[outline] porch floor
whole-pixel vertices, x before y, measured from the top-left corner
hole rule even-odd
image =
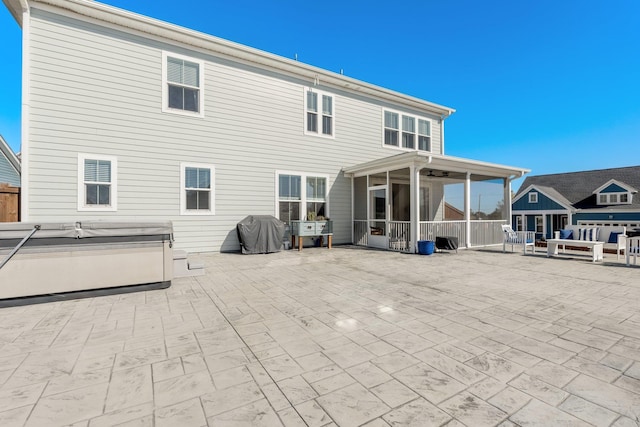
[[[230,426],[251,425],[426,426],[599,425],[619,427],[637,425],[640,415],[640,270],[608,256],[603,263],[592,263],[578,252],[575,257],[549,258],[539,248],[535,256],[501,252],[502,248],[462,251],[424,256],[346,247],[286,251],[268,255],[204,254],[205,276],[176,279],[164,290],[0,309],[0,424],[4,426]]]

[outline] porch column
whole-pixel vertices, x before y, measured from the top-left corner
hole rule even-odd
[[[464,186],[464,209],[465,225],[466,247],[469,248],[471,247],[471,229],[470,206],[471,200],[470,183],[471,185],[470,178],[471,174],[467,171]]]
[[[508,178],[504,178],[504,204],[503,208],[506,219],[508,224],[513,228],[512,219],[512,214],[511,191],[511,180]]]
[[[410,214],[410,235],[411,253],[417,253],[417,242],[420,238],[420,227],[419,223],[420,219],[420,172],[422,168],[411,165],[410,168],[410,207],[411,205]]]

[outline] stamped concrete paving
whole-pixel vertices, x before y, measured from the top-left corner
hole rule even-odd
[[[609,256],[603,264],[592,264],[585,257],[547,259],[544,255],[526,256],[489,251],[461,250],[458,254],[408,255],[337,246],[331,250],[317,248],[266,255],[219,254],[204,256],[207,276],[177,279],[165,290],[0,309],[0,426],[326,426],[556,426],[638,426],[640,417],[640,268],[627,268]]]

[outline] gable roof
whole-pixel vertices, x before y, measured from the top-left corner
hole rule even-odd
[[[545,194],[552,195],[546,191],[552,191],[560,195],[575,208],[584,209],[600,207],[597,203],[596,195],[594,191],[613,180],[633,189],[640,188],[640,166],[627,167],[575,172],[533,176],[527,176],[516,194],[516,199],[532,185],[540,189],[546,188]],[[632,206],[640,206],[640,196],[635,196],[632,201]]]
[[[7,183],[13,186],[20,186],[21,174],[21,168],[20,161],[1,135],[0,136],[0,183]]]
[[[13,167],[19,176],[21,172],[21,166],[20,161],[17,156],[9,146],[2,136],[0,134],[0,151]]]

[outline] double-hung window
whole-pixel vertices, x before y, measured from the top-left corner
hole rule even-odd
[[[181,114],[203,116],[203,62],[195,59],[164,52],[163,55],[163,111]]]
[[[383,140],[385,146],[395,147],[412,150],[431,151],[431,120],[412,115],[400,113],[388,110],[383,110],[383,127],[384,131]]]
[[[328,217],[327,194],[327,189],[328,177],[314,174],[295,173],[285,172],[277,172],[277,206],[278,216],[280,220],[288,224],[293,220],[311,220],[321,217]]]
[[[307,88],[305,88],[305,133],[325,137],[334,137],[334,97],[328,94]]]
[[[411,149],[415,148],[415,118],[410,116],[402,115],[402,147]]]
[[[431,151],[431,121],[423,119],[418,119],[418,150],[427,151]]]
[[[184,215],[206,215],[214,213],[214,166],[206,164],[199,164],[181,163],[181,213]]]
[[[95,155],[85,154],[78,154],[78,211],[114,211],[117,209],[116,196],[117,184],[116,180],[117,172],[117,159],[112,156]]]
[[[384,145],[398,146],[399,132],[399,115],[400,114],[388,111],[384,111]]]

